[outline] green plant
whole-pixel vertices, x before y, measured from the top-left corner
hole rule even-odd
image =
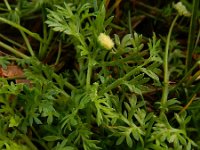
[[[0,78],[0,149],[32,149],[59,150],[66,149],[75,150],[82,149],[86,150],[105,149],[134,149],[138,150],[143,149],[178,149],[185,149],[190,150],[198,147],[198,143],[194,142],[190,136],[193,131],[189,131],[187,127],[192,125],[190,120],[194,118],[185,111],[188,109],[194,114],[200,112],[193,108],[194,106],[194,98],[199,90],[199,85],[195,86],[193,94],[189,89],[190,103],[184,107],[181,106],[185,103],[179,100],[179,95],[174,92],[192,86],[194,80],[188,81],[188,85],[182,88],[182,85],[186,79],[196,68],[199,62],[183,76],[181,81],[174,86],[169,85],[169,77],[173,72],[175,75],[174,80],[181,76],[184,71],[184,64],[180,62],[183,57],[179,49],[172,51],[169,50],[179,47],[176,41],[170,46],[170,40],[174,26],[179,16],[177,15],[171,25],[166,42],[165,52],[163,53],[162,42],[154,32],[152,37],[147,39],[140,34],[135,32],[121,36],[117,34],[111,35],[112,25],[111,23],[113,18],[106,15],[105,1],[99,1],[83,2],[74,1],[73,3],[56,1],[45,1],[33,2],[23,1],[25,8],[21,7],[22,12],[31,6],[32,10],[28,13],[37,12],[38,9],[42,11],[42,25],[43,33],[35,33],[22,26],[19,21],[14,21],[4,16],[0,16],[0,21],[9,25],[19,30],[26,47],[2,35],[1,37],[8,42],[0,41],[0,46],[6,50],[16,55],[16,57],[10,56],[0,58],[0,65],[5,69],[8,64],[13,62],[22,68],[24,73],[25,79],[30,83],[15,83],[15,79]],[[73,67],[62,70],[57,68],[58,64],[66,63],[62,56],[67,46],[67,53],[72,53],[74,60],[70,62]],[[37,44],[38,51],[34,49],[29,39],[29,35],[40,43]],[[10,4],[5,0],[5,4],[11,15],[13,5]],[[29,51],[24,53],[18,49],[8,45],[7,42],[18,47]],[[53,46],[57,43],[56,57],[49,57],[51,53],[55,54]],[[48,57],[52,58],[47,64],[43,63]],[[178,61],[182,66],[177,69],[178,65],[174,65]],[[197,126],[199,119],[197,119],[193,121]],[[160,68],[163,63],[164,71]],[[33,8],[33,3],[38,4]],[[153,98],[148,97],[153,93]],[[164,83],[160,82],[164,77]],[[24,17],[20,15],[18,19]],[[169,68],[170,64],[174,67]]]

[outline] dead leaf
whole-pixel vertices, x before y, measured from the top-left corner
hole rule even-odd
[[[24,76],[23,70],[19,67],[15,65],[8,65],[6,69],[2,69],[4,68],[0,67],[0,75],[1,77],[10,78],[16,78],[14,77],[21,78],[19,77],[23,78]]]

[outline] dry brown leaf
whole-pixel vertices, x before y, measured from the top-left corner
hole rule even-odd
[[[22,77],[20,78],[24,77],[24,75],[23,70],[19,67],[15,65],[8,65],[6,69],[2,69],[4,68],[0,67],[0,76],[2,77],[9,78]]]

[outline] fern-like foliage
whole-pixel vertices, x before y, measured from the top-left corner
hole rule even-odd
[[[94,3],[76,2],[72,3],[44,0],[37,3],[36,7],[48,5],[46,20],[45,22],[49,28],[57,34],[61,34],[68,40],[62,42],[70,41],[70,49],[75,51],[75,68],[64,70],[73,73],[70,77],[61,71],[57,73],[54,67],[43,63],[36,58],[31,57],[23,60],[17,60],[18,65],[22,65],[26,79],[31,83],[27,84],[23,83],[17,84],[4,78],[0,78],[0,149],[44,149],[61,150],[65,149],[74,150],[122,149],[134,149],[138,150],[143,149],[191,149],[197,146],[188,136],[187,129],[187,125],[191,118],[186,113],[178,114],[172,114],[175,120],[169,120],[167,112],[180,109],[180,102],[175,99],[168,100],[165,107],[166,113],[159,115],[160,108],[154,111],[157,107],[152,106],[157,99],[152,102],[147,101],[148,93],[159,93],[154,97],[159,99],[160,89],[163,85],[160,81],[162,60],[161,58],[162,48],[160,41],[155,34],[144,43],[144,37],[138,33],[128,34],[121,37],[117,35],[110,36],[115,44],[110,50],[106,50],[98,41],[98,36],[102,33],[109,34],[110,24],[112,17],[108,18],[106,15],[106,10],[103,2],[98,6]],[[5,68],[9,61],[4,58],[0,58],[0,64]]]

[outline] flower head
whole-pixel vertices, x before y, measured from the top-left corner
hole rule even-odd
[[[107,35],[103,33],[100,33],[99,37],[98,35],[98,40],[101,45],[102,46],[106,49],[109,50],[113,48],[114,47],[114,43],[112,39]]]
[[[188,17],[192,16],[191,15],[191,14],[182,3],[183,2],[179,2],[173,5],[173,7],[178,11],[179,15],[180,15],[183,16],[181,15]]]

